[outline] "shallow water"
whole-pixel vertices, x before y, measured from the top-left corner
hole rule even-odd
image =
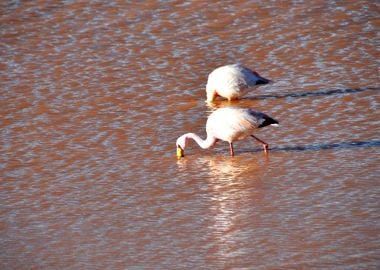
[[[90,1],[33,2],[7,1],[0,3],[1,138],[0,227],[0,269],[378,269],[380,258],[379,154],[380,138],[379,105],[380,101],[379,62],[379,4],[375,1],[288,1],[284,2],[272,1],[225,1],[218,3],[203,1],[144,1],[139,3],[120,1],[104,2]],[[193,142],[187,147],[185,158],[175,158],[175,139],[184,133],[191,131],[205,137],[204,125],[211,108],[205,105],[205,86],[208,73],[219,66],[240,61],[275,82],[253,90],[242,100],[230,102],[218,100],[214,107],[231,106],[249,107],[265,112],[280,121],[280,127],[260,130],[256,135],[269,143],[271,150],[266,157],[260,145],[249,139],[235,143],[235,158],[229,157],[228,144],[220,141],[213,149],[202,150]]]

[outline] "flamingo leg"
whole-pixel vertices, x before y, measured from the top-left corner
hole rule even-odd
[[[264,152],[267,153],[268,151],[269,145],[265,142],[253,135],[250,136],[252,137],[258,141],[263,144]]]
[[[229,142],[230,150],[230,155],[233,156],[234,156],[234,153],[233,146],[232,142]]]

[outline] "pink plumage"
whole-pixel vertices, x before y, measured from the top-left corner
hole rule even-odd
[[[249,136],[251,136],[262,144],[265,152],[268,152],[268,144],[256,137],[252,134],[254,130],[260,128],[271,125],[277,126],[279,122],[264,113],[244,108],[225,107],[218,109],[211,114],[208,118],[206,125],[207,138],[204,140],[194,133],[187,133],[179,137],[176,142],[178,156],[183,156],[188,140],[193,139],[201,148],[206,149],[211,147],[219,140],[226,141],[229,143],[231,156],[234,156],[233,143],[234,141],[243,139]]]
[[[256,87],[259,85],[266,84],[271,81],[261,76],[256,72],[250,69],[239,64],[235,64],[233,65],[227,65],[217,68],[210,73],[208,77],[207,85],[206,86],[207,102],[211,102],[218,96],[220,96],[229,99],[227,100],[237,99],[245,95],[250,90],[248,89]]]

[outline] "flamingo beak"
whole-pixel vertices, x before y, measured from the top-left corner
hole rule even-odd
[[[177,149],[176,154],[178,158],[184,157],[184,150],[179,146],[177,146]]]

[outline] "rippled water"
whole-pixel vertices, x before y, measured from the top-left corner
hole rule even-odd
[[[379,116],[380,90],[379,74],[380,6],[376,1],[248,1],[221,1],[217,4],[206,1],[59,1],[4,1],[0,3],[1,141],[0,222],[0,269],[378,269],[380,260]],[[269,143],[271,150],[267,157],[254,139],[235,142],[235,158],[229,157],[228,143],[219,142],[213,149],[203,150],[192,142],[186,150],[186,157],[178,160],[175,156],[175,139],[184,133],[191,131],[205,137],[204,125],[211,108],[204,103],[207,74],[220,65],[241,62],[275,82],[250,92],[243,100],[231,102],[218,100],[215,105],[248,107],[263,111],[280,121],[281,127],[261,129],[256,135]]]

